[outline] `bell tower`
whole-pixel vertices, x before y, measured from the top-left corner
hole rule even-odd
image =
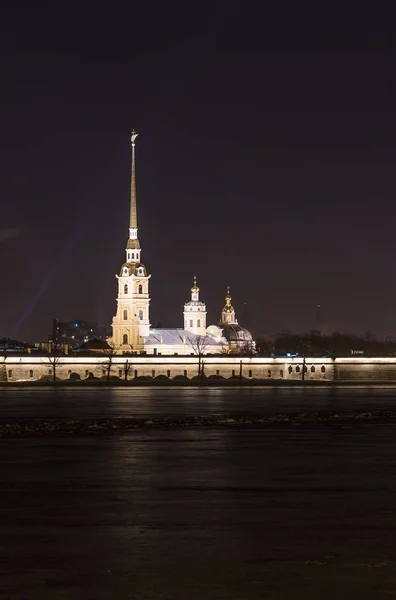
[[[144,338],[148,336],[150,328],[149,315],[150,298],[149,293],[149,280],[151,276],[147,274],[146,267],[140,262],[141,256],[141,246],[138,238],[137,215],[136,186],[135,159],[135,142],[138,134],[132,130],[131,138],[132,152],[129,233],[126,248],[126,261],[122,266],[117,276],[118,282],[117,311],[112,323],[113,335],[109,341],[118,352],[140,351],[144,349]]]
[[[231,303],[230,289],[227,285],[227,293],[225,299],[226,303],[223,308],[221,314],[221,320],[220,325],[233,324],[237,324],[236,316],[235,314],[235,310]]]
[[[188,331],[197,335],[206,336],[206,305],[199,300],[199,288],[197,285],[196,276],[194,276],[193,285],[191,289],[191,300],[185,303],[183,315],[184,317],[184,330]]]

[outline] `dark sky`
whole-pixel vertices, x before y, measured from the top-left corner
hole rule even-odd
[[[130,170],[130,129],[138,130],[137,154],[138,218],[143,261],[151,274],[151,323],[182,327],[182,310],[195,272],[208,310],[208,324],[218,321],[228,283],[241,325],[245,299],[249,306],[248,324],[255,333],[271,333],[288,328],[296,331],[314,328],[316,302],[322,303],[322,316],[332,329],[383,334],[396,334],[395,138],[395,47],[394,18],[385,3],[346,3],[252,2],[231,0],[227,2],[120,3],[22,2],[2,9],[0,25],[1,65],[0,250],[1,262],[0,335],[31,341],[46,340],[53,317],[91,319],[109,325],[116,306],[117,283],[114,275],[124,260],[127,235]]]

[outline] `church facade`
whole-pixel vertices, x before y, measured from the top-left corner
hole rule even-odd
[[[119,272],[116,276],[118,283],[117,310],[112,322],[112,335],[108,341],[117,354],[131,353],[161,355],[220,354],[237,353],[255,349],[251,334],[238,324],[228,288],[219,324],[207,327],[206,320],[207,313],[205,303],[200,300],[196,276],[191,289],[191,299],[185,303],[183,315],[183,328],[168,329],[164,328],[151,328],[149,315],[150,303],[149,285],[151,276],[141,261],[142,250],[138,236],[136,182],[136,152],[135,152],[137,133],[133,131],[131,137],[132,155],[131,170],[129,232],[125,250],[126,256]]]

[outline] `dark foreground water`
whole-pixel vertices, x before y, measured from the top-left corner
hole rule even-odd
[[[326,411],[345,411],[381,409],[396,410],[396,385],[350,386],[332,386],[316,387],[304,386],[248,388],[146,388],[117,387],[101,388],[95,387],[87,388],[33,387],[29,388],[11,387],[0,387],[0,420],[45,418],[64,419],[120,418],[133,416],[162,418],[168,416],[180,417],[192,415],[239,414],[251,414],[292,413]]]
[[[307,600],[353,598],[366,599],[396,596],[396,427],[391,424],[361,423],[321,425],[141,430],[125,433],[77,436],[55,436],[0,439],[1,472],[0,485],[0,598],[24,600],[132,600],[271,599],[300,598]],[[187,410],[188,403],[193,414],[202,414],[202,408],[230,412],[233,405],[241,413],[234,389],[229,400],[199,390],[202,402],[198,405],[194,390],[177,390],[172,398],[168,390],[142,391],[144,397],[135,396],[133,410],[117,388],[109,397],[112,411],[148,411],[144,403],[150,402],[153,411]],[[395,388],[382,388],[360,400],[350,389],[333,398],[331,389],[318,398],[324,404],[340,402],[347,411],[350,403],[372,402],[393,403]],[[74,398],[68,389],[65,396],[56,392],[53,401],[67,413],[66,403],[106,412],[105,390],[94,390],[94,396]],[[298,410],[317,397],[282,390],[283,412],[289,404]],[[253,410],[256,403],[263,404],[258,390],[239,391],[239,402]],[[23,397],[19,389],[14,398],[15,405],[32,411],[40,396]],[[37,410],[39,417],[48,416],[50,391],[45,389]],[[5,398],[2,389],[3,410],[11,412],[12,394]],[[278,391],[265,397],[268,404],[279,403]],[[162,407],[155,407],[156,396]]]

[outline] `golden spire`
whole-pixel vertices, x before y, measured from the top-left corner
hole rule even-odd
[[[132,154],[131,177],[130,203],[130,229],[137,229],[137,213],[136,190],[135,165],[135,141],[138,135],[133,129],[131,134]]]
[[[231,299],[232,299],[230,295],[230,288],[231,287],[227,286],[227,293],[225,298],[226,302],[226,307],[231,307],[231,309],[233,309],[231,305]]]
[[[191,288],[191,292],[194,293],[198,293],[199,291],[199,287],[197,287],[197,282],[196,277],[194,274],[193,283],[193,287]]]

